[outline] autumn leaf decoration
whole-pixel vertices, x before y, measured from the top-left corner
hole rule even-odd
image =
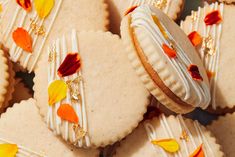
[[[81,64],[80,55],[77,53],[69,53],[66,57],[63,62],[58,69],[57,74],[61,77],[65,77],[73,74],[79,71],[77,70],[80,70],[81,66]]]
[[[166,53],[164,54],[168,54],[166,55],[171,58],[175,58],[177,54],[175,50],[171,48],[166,44],[164,44],[162,45],[163,51]]]
[[[0,144],[0,157],[15,157],[17,152],[18,152],[18,146],[15,144]]]
[[[54,81],[49,85],[48,90],[49,98],[48,102],[50,106],[54,105],[55,103],[60,101],[64,99],[66,97],[67,93],[67,85],[64,81],[60,80],[56,80]]]
[[[205,156],[204,153],[203,149],[203,145],[202,144],[188,157],[204,157]]]
[[[42,19],[47,17],[51,11],[54,5],[54,0],[34,0],[34,5],[37,12],[38,16]]]
[[[31,1],[29,0],[16,0],[16,1],[19,5],[20,6],[25,10],[25,11],[30,12],[32,8],[31,3]]]
[[[175,139],[164,139],[160,140],[155,140],[151,141],[152,143],[153,144],[162,148],[166,151],[170,153],[174,153],[178,151],[180,148],[179,144],[178,143]]]
[[[129,14],[135,10],[138,6],[134,5],[136,6],[133,6],[129,8],[125,11],[124,16],[128,15]]]
[[[188,70],[193,79],[197,81],[203,81],[203,79],[199,71],[199,69],[196,65],[192,64],[188,67]]]
[[[218,24],[222,22],[222,17],[219,11],[217,10],[213,10],[215,11],[210,12],[205,16],[204,21],[207,26],[209,25]]]
[[[61,104],[57,111],[57,115],[62,119],[72,123],[77,124],[78,122],[78,117],[76,113],[72,107],[68,104]]]
[[[27,52],[32,53],[32,39],[29,33],[23,28],[18,28],[13,32],[12,37],[17,46],[18,46]]]
[[[201,44],[203,39],[202,38],[200,34],[196,31],[191,32],[188,36],[188,37],[193,45],[194,46],[196,47],[197,46]]]

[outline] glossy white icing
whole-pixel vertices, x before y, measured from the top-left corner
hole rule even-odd
[[[188,69],[189,65],[194,64],[182,49],[173,38],[169,32],[167,31],[166,26],[159,21],[162,26],[169,37],[171,41],[175,42],[175,48],[177,52],[177,57],[173,58],[169,58],[164,52],[161,48],[161,50],[163,51],[161,52],[167,61],[173,68],[178,75],[182,82],[185,90],[186,91],[184,96],[176,95],[179,97],[185,102],[195,107],[200,107],[204,109],[209,105],[210,99],[210,92],[205,82],[203,81],[195,81],[192,77],[188,71]],[[160,29],[155,23],[151,15],[155,15],[154,11],[151,10],[150,6],[146,5],[143,5],[139,7],[131,14],[131,27],[144,29],[149,35],[149,36],[152,41],[156,46],[157,47],[162,47],[163,44],[167,44],[170,48],[170,42],[164,36]],[[154,70],[158,72],[158,67],[154,66],[153,65]],[[149,62],[152,66],[151,60],[150,59]],[[138,36],[138,34],[135,35]]]
[[[70,90],[67,91],[67,95],[65,99],[60,102],[57,103],[53,106],[48,106],[47,123],[50,128],[58,135],[62,135],[65,140],[71,142],[75,145],[79,147],[84,147],[82,146],[89,147],[90,145],[90,140],[87,132],[88,132],[87,120],[86,109],[86,105],[84,93],[85,93],[84,84],[82,79],[80,79],[78,84],[75,85],[79,87],[79,89],[81,97],[81,101],[72,101]],[[51,48],[48,48],[48,51],[49,55],[53,54],[54,52],[54,61],[50,62],[49,61],[48,76],[48,84],[49,84],[55,80],[64,79],[60,78],[57,74],[57,70],[66,56],[68,52],[65,35],[64,35],[62,39],[58,39],[53,43]],[[75,133],[73,129],[74,124],[72,124],[66,121],[61,120],[61,118],[57,115],[57,111],[59,107],[62,103],[66,103],[71,104],[74,110],[78,116],[79,118],[79,124],[87,134],[81,139],[77,141]],[[77,37],[77,33],[74,29],[72,32],[71,38],[72,44],[72,52],[79,52]],[[79,77],[82,78],[82,69],[77,73],[72,75],[64,78],[65,82],[69,80],[73,80]],[[72,136],[72,140],[68,138]],[[65,129],[64,131],[61,129]],[[62,132],[64,132],[63,136]]]
[[[215,85],[218,78],[218,71],[219,67],[218,66],[220,54],[220,41],[222,33],[222,28],[223,22],[219,24],[210,26],[205,26],[207,25],[203,22],[203,27],[200,22],[204,20],[205,17],[208,12],[215,10],[219,10],[221,14],[222,18],[223,18],[224,9],[224,5],[223,3],[219,4],[217,2],[210,5],[206,4],[205,5],[203,9],[199,7],[197,12],[193,11],[192,10],[192,15],[195,14],[195,20],[191,20],[191,32],[200,30],[202,29],[203,34],[200,35],[204,38],[205,38],[209,36],[210,35],[213,39],[213,46],[215,49],[215,54],[213,55],[206,55],[202,46],[198,48],[199,54],[201,58],[203,61],[204,65],[208,71],[212,72],[215,76],[210,79],[211,98],[211,102],[213,110],[214,108],[215,110],[217,106],[216,103],[216,97],[215,99],[216,93],[216,85]],[[183,26],[183,21],[181,24],[181,28],[184,29]]]

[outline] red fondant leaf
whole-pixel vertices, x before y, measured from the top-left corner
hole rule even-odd
[[[204,20],[205,24],[208,25],[218,24],[222,22],[222,17],[219,11],[217,10],[215,10],[207,14]]]
[[[13,32],[12,37],[17,46],[21,47],[24,50],[31,53],[32,51],[32,39],[30,35],[25,29],[21,28],[18,28]]]
[[[188,36],[188,37],[193,45],[196,46],[200,45],[202,42],[202,38],[200,34],[196,31],[191,32]]]
[[[138,6],[133,6],[129,8],[125,11],[124,16],[125,14],[125,16],[134,11]]]
[[[168,46],[169,45],[163,44],[162,47],[164,51],[168,56],[169,57],[171,58],[175,58],[177,53],[176,52],[176,51]]]
[[[57,111],[57,115],[62,119],[70,122],[73,123],[77,124],[78,122],[78,117],[76,113],[72,107],[68,104],[61,104]]]
[[[30,12],[32,8],[31,5],[31,1],[29,0],[16,0],[17,3],[24,9],[28,12]]]
[[[191,75],[194,80],[203,81],[203,79],[201,75],[200,74],[198,67],[195,65],[191,64],[188,68],[188,72],[189,71]]]
[[[80,69],[81,65],[80,57],[78,53],[69,53],[66,57],[63,62],[60,66],[57,72],[60,77],[63,77],[71,75],[75,73]]]

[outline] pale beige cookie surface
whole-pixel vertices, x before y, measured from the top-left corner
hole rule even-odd
[[[12,94],[12,101],[11,99],[10,104],[19,103],[23,100],[26,100],[33,97],[33,93],[32,95],[33,92],[27,87],[26,86],[22,81],[20,78],[18,78],[15,80],[14,91]]]
[[[168,16],[174,20],[176,20],[180,15],[181,11],[182,11],[184,6],[185,0],[106,0],[109,5],[110,17],[110,28],[113,33],[120,33],[120,27],[121,19],[124,17],[127,10],[134,6],[138,6],[144,4],[150,4],[164,11]]]
[[[235,20],[233,17],[235,10],[235,6],[215,3],[211,4],[212,5],[207,5],[203,8],[198,8],[198,11],[194,12],[193,11],[193,15],[187,17],[185,21],[181,22],[181,26],[184,31],[188,34],[192,32],[196,32],[200,35],[202,39],[202,43],[197,46],[198,51],[203,61],[209,75],[210,79],[211,94],[212,98],[211,104],[212,112],[222,112],[221,110],[227,111],[225,110],[231,109],[235,107],[235,99],[234,95],[235,91],[235,74],[234,76],[235,70],[231,64],[235,59],[234,55],[235,51],[232,47],[233,47],[235,39],[235,32],[233,29],[233,27]],[[220,15],[221,19],[217,24],[207,25],[204,21],[207,16],[208,21],[213,21],[212,19],[216,20]],[[212,17],[212,12],[215,12],[214,17]]]
[[[173,21],[160,10],[148,5],[143,5],[135,9],[135,10],[123,19],[121,27],[121,34],[128,53],[128,56],[135,70],[146,87],[151,93],[154,96],[164,105],[171,110],[177,113],[184,113],[191,112],[194,108],[199,107],[205,109],[209,105],[210,97],[209,85],[205,69],[196,51],[183,31],[179,28],[177,24]]]
[[[42,5],[40,0],[28,1],[26,2],[31,2],[31,8],[25,6],[30,6],[30,4],[23,5],[24,1],[19,1],[20,5],[22,2],[22,7],[14,0],[9,0],[8,4],[4,13],[1,21],[0,40],[9,50],[10,57],[13,62],[18,62],[25,68],[30,72],[32,72],[40,59],[41,54],[46,50],[45,48],[51,40],[62,35],[64,32],[74,28],[78,30],[107,30],[108,20],[108,15],[107,6],[104,2],[104,0],[59,0],[47,0]]]
[[[8,108],[7,112],[1,115],[0,122],[0,143],[6,143],[3,141],[10,141],[18,145],[21,145],[28,150],[32,150],[37,153],[42,155],[36,156],[39,157],[49,156],[64,157],[99,157],[99,151],[95,150],[85,150],[79,149],[67,144],[64,142],[59,140],[53,133],[48,130],[40,116],[37,108],[35,104],[35,100],[30,99],[26,101],[23,101],[19,104],[15,104],[12,108]],[[33,156],[32,152],[28,156],[24,154],[23,157]],[[25,149],[21,149],[21,153],[26,150]]]
[[[222,147],[226,157],[233,157],[235,153],[234,146],[235,148],[234,138],[235,140],[235,130],[234,126],[235,118],[235,113],[231,114],[227,114],[224,116],[220,116],[218,120],[216,120],[209,125],[208,128],[214,134],[217,139],[219,144],[221,144]]]
[[[48,49],[49,57],[45,54],[39,64],[38,68],[35,71],[34,88],[35,94],[35,98],[40,109],[40,112],[51,129],[66,140],[73,143],[79,147],[97,147],[109,145],[123,138],[133,130],[143,118],[143,115],[146,111],[147,106],[149,102],[148,98],[149,94],[140,81],[131,66],[126,55],[125,48],[119,37],[108,32],[84,32],[78,33],[74,30],[64,35],[64,37],[56,39]],[[75,69],[74,73],[64,77],[63,75]],[[62,93],[63,97],[57,101],[53,101],[58,98]],[[80,66],[77,73],[76,65]],[[66,114],[68,107],[70,111]],[[49,97],[47,90],[50,91]],[[74,115],[70,118],[68,115]]]
[[[142,124],[131,134],[127,138],[121,142],[121,146],[117,149],[115,157],[141,157],[145,156],[150,157],[157,157],[155,156],[161,157],[165,156],[170,157],[177,156],[184,157],[188,157],[194,153],[198,149],[196,148],[201,148],[200,153],[205,156],[216,157],[223,157],[223,153],[220,149],[220,145],[217,144],[215,139],[209,131],[208,131],[196,121],[188,120],[190,119],[185,119],[181,116],[173,117],[175,116],[166,117],[163,115],[158,116],[160,117],[149,121],[146,121]],[[178,143],[179,148],[178,151],[170,153],[165,150],[158,145],[153,144],[150,142],[154,140],[161,145],[161,140],[166,142],[170,139]],[[174,144],[171,143],[174,149]]]

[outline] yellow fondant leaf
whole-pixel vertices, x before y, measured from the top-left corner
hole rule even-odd
[[[0,5],[0,13],[2,13],[3,9],[1,2]]]
[[[153,139],[152,144],[159,146],[165,150],[166,151],[172,153],[174,153],[178,151],[180,147],[179,146],[178,142],[176,140],[172,139],[163,139],[161,140],[154,140]]]
[[[53,105],[57,102],[61,101],[62,100],[66,97],[67,91],[67,85],[64,81],[60,80],[56,80],[54,81],[49,85],[48,89],[49,99],[48,101],[49,105]]]
[[[14,144],[0,144],[0,157],[15,157],[17,152],[18,152],[18,146]]]
[[[39,17],[42,18],[44,18],[48,16],[52,9],[54,5],[54,0],[34,0],[35,8],[37,12]]]

